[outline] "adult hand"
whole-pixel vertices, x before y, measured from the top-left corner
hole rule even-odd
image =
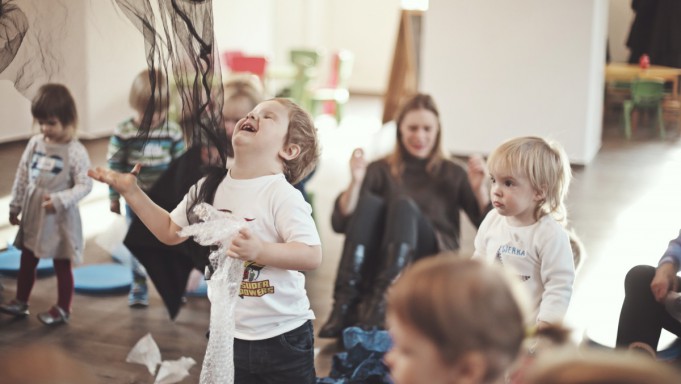
[[[467,172],[469,183],[478,203],[481,212],[485,212],[490,202],[490,195],[489,184],[487,181],[489,178],[488,170],[485,161],[481,155],[471,155],[468,160]]]
[[[130,173],[121,173],[106,168],[98,167],[97,168],[88,170],[88,176],[98,181],[105,183],[122,195],[124,195],[134,189],[137,185],[137,176],[141,168],[141,164],[136,164]]]
[[[366,173],[366,169],[368,164],[366,159],[364,155],[363,149],[359,148],[353,149],[352,155],[349,161],[352,180],[356,185],[361,185],[362,182]]]
[[[56,213],[56,210],[53,203],[50,195],[45,195],[44,197],[43,195],[43,200],[42,207],[49,213]]]
[[[9,216],[9,220],[11,225],[20,225],[21,221],[19,220],[18,215],[17,213],[10,213]]]
[[[482,156],[478,155],[471,155],[468,160],[467,165],[467,170],[469,182],[474,192],[475,191],[478,191],[483,187],[487,185],[485,183],[488,176],[488,172],[487,170],[486,163]]]
[[[651,290],[655,298],[659,302],[663,302],[667,294],[671,290],[676,291],[678,287],[676,278],[677,268],[673,263],[664,263],[657,268],[655,275],[651,283]]]
[[[341,193],[339,200],[339,207],[340,213],[344,216],[351,215],[355,210],[359,197],[362,184],[365,177],[368,164],[363,151],[361,148],[355,148],[352,153],[349,162],[351,174],[351,180],[346,190]]]

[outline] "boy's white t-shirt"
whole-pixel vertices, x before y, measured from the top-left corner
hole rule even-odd
[[[313,246],[320,245],[320,239],[311,212],[311,206],[305,201],[300,192],[287,182],[283,174],[278,174],[249,179],[233,179],[229,172],[219,185],[216,192],[213,206],[217,209],[229,212],[248,221],[250,229],[263,241],[277,243],[298,242]],[[235,337],[244,340],[258,340],[270,338],[297,328],[309,319],[315,319],[305,289],[305,276],[301,272],[259,265],[245,261],[245,273],[235,311]],[[189,191],[171,214],[171,218],[180,228],[189,225],[186,213],[186,209],[194,195],[194,190],[200,186],[204,178]]]
[[[564,227],[549,215],[545,215],[532,225],[520,227],[510,225],[505,217],[499,214],[496,210],[491,210],[479,227],[475,240],[475,256],[490,262],[498,262],[518,275],[529,294],[531,316],[527,319],[529,324],[533,324],[537,321],[545,321],[551,323],[561,323],[566,314],[572,294],[575,272],[573,255],[568,234]]]

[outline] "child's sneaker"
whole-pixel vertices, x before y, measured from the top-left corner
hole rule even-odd
[[[29,315],[28,304],[15,299],[12,299],[9,303],[0,305],[0,312],[18,317],[25,317]]]
[[[69,314],[60,307],[55,304],[49,311],[38,314],[38,318],[43,324],[48,325],[54,325],[68,322],[69,318]]]
[[[130,307],[148,307],[148,291],[147,287],[146,282],[134,282],[128,297]]]

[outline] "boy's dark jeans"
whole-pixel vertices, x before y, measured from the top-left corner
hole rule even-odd
[[[314,364],[314,340],[312,323],[309,319],[302,326],[278,336],[268,339],[251,341],[247,340],[234,339],[235,384],[268,384],[272,383],[293,384],[316,383],[316,374]]]

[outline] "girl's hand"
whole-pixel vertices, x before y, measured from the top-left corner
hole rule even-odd
[[[254,262],[260,254],[263,248],[264,243],[247,228],[242,228],[232,241],[230,247],[227,252],[227,256],[241,260]]]
[[[365,159],[363,150],[360,148],[356,148],[353,152],[349,162],[350,166],[351,175],[352,179],[355,184],[361,184],[363,180],[366,173],[366,169],[368,164],[366,159]]]
[[[88,176],[96,180],[104,183],[110,186],[120,194],[123,195],[133,190],[137,185],[137,176],[141,168],[141,164],[136,164],[130,173],[121,173],[106,168],[98,167],[93,170],[92,169],[88,170]]]
[[[659,302],[663,302],[667,294],[670,290],[677,291],[676,266],[672,263],[664,263],[657,268],[655,275],[651,283],[651,290],[655,298]]]
[[[43,198],[42,208],[43,207],[49,213],[56,213],[56,210],[51,199],[50,195],[45,195]]]
[[[17,213],[10,213],[9,216],[9,220],[11,225],[20,225],[21,221],[19,220],[18,215]]]

